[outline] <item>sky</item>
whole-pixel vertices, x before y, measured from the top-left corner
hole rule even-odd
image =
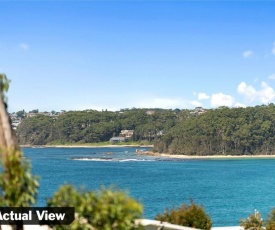
[[[24,109],[28,111],[36,109],[40,111],[81,110],[90,109],[103,110],[118,110],[126,108],[141,108],[192,109],[198,106],[206,108],[216,108],[220,106],[241,107],[275,103],[275,1],[119,1],[0,1],[0,73],[5,73],[11,81],[8,97],[9,111],[14,112]]]

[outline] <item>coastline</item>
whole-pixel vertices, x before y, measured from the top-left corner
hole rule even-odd
[[[150,151],[137,151],[135,152],[139,155],[152,156],[168,158],[181,159],[185,159],[189,160],[194,159],[243,159],[256,158],[260,159],[261,158],[266,159],[270,158],[270,159],[274,158],[275,160],[275,155],[223,155],[207,155],[203,156],[177,155],[173,155],[165,153],[157,153]],[[140,148],[144,147],[145,148],[151,148],[154,146],[152,145],[20,145],[20,148],[128,148]]]
[[[238,159],[259,158],[275,158],[275,155],[242,155],[238,156],[234,155],[215,155],[201,156],[197,156],[179,155],[161,154],[157,154],[162,157],[163,157],[179,159]]]
[[[130,147],[137,148],[142,147],[147,148],[151,148],[154,146],[152,145],[20,145],[20,148],[117,148]]]
[[[188,160],[195,159],[248,159],[255,158],[262,159],[260,158],[266,159],[270,159],[274,158],[275,160],[275,155],[207,155],[203,156],[199,155],[198,156],[190,155],[175,155],[164,153],[158,153],[150,151],[145,151],[145,152],[138,150],[136,150],[136,153],[139,155],[162,157],[166,158],[179,159],[190,159]]]

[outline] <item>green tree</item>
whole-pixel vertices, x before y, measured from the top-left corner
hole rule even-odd
[[[203,206],[200,206],[196,204],[191,201],[189,205],[188,205],[184,203],[179,207],[175,209],[174,208],[170,209],[172,210],[166,209],[164,213],[158,214],[155,218],[156,220],[168,222],[174,224],[190,227],[201,229],[211,229],[212,223],[210,217],[205,211]]]
[[[272,210],[270,214],[268,214],[266,226],[266,230],[275,230],[275,208],[273,209]]]
[[[21,118],[24,118],[26,113],[24,112],[26,111],[23,110],[16,112],[17,116]]]
[[[254,214],[252,214],[246,219],[242,219],[240,222],[240,226],[241,226],[246,230],[263,230],[265,229],[264,224],[263,218],[262,218],[260,213],[255,209],[255,210]]]
[[[23,155],[19,148],[13,132],[11,126],[7,111],[6,98],[4,93],[8,90],[9,86],[9,81],[6,76],[0,74],[0,147],[1,161],[0,184],[0,207],[28,207],[35,203],[39,184],[37,178],[31,174],[30,164],[23,158]],[[21,229],[23,226],[13,226],[14,229]]]
[[[22,159],[22,152],[18,150],[7,150],[1,149],[2,159],[2,166],[4,170],[0,175],[0,207],[28,207],[36,203],[36,196],[38,192],[39,183],[38,182],[38,178],[32,175],[30,165],[25,159]]]
[[[71,229],[69,230],[86,229],[109,230],[129,230],[140,229],[140,226],[135,225],[135,219],[141,218],[142,210],[142,206],[123,192],[110,189],[102,189],[96,192],[92,191],[77,190],[73,187],[69,185],[65,185],[56,192],[53,197],[48,200],[48,207],[75,207],[76,217],[75,221],[69,226],[56,226],[56,229],[64,230]]]
[[[28,162],[22,157],[23,155],[19,148],[13,132],[11,128],[10,120],[8,119],[7,106],[3,100],[6,100],[5,93],[8,90],[10,82],[4,74],[0,74],[0,134],[0,142],[1,164],[2,169],[0,175],[0,206],[5,207],[27,207],[35,203],[35,199],[36,197],[39,184],[38,185],[37,177],[32,176],[30,166]]]
[[[39,113],[39,110],[38,109],[34,109],[34,110],[29,111],[29,113]]]

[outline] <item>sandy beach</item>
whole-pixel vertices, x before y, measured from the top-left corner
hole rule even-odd
[[[138,156],[139,155],[144,155],[162,157],[180,159],[229,159],[254,158],[275,158],[275,155],[243,155],[239,156],[233,155],[212,155],[200,156],[180,155],[174,155],[162,153],[157,153],[149,151],[137,151]],[[142,147],[147,148],[151,148],[154,146],[152,145],[105,145],[99,146],[79,145],[20,145],[21,148],[118,148],[129,147],[138,148]]]
[[[199,156],[181,155],[175,155],[162,153],[158,153],[150,151],[145,151],[136,150],[136,153],[139,155],[145,155],[152,156],[169,158],[180,159],[231,159],[238,159],[247,158],[245,159],[252,158],[275,158],[275,155],[238,155],[240,156],[234,155],[211,155]]]
[[[243,155],[239,156],[231,155],[219,155],[201,156],[197,156],[179,155],[161,154],[159,154],[159,156],[171,158],[182,159],[228,159],[232,158],[236,159],[247,158],[275,158],[275,155]]]
[[[100,146],[78,145],[20,145],[20,148],[113,148],[128,147],[139,148],[137,147],[151,148],[154,146],[152,145],[104,145]]]

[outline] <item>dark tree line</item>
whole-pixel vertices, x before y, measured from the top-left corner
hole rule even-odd
[[[164,152],[172,154],[197,155],[225,155],[229,154],[236,155],[245,155],[262,154],[267,155],[275,153],[275,106],[271,104],[267,106],[260,106],[244,108],[231,108],[223,107],[213,110],[209,110],[204,114],[197,116],[193,116],[183,120],[173,127],[163,136],[155,141],[154,150],[160,152]]]
[[[205,113],[200,115],[193,113],[189,110],[174,110],[154,109],[154,114],[148,114],[148,109],[127,109],[117,112],[103,111],[101,112],[92,110],[67,112],[54,118],[43,115],[23,119],[18,128],[17,133],[20,144],[31,144],[35,145],[48,144],[81,143],[93,143],[107,141],[114,136],[118,136],[122,129],[134,130],[133,141],[145,141],[154,143],[154,151],[163,153],[193,155],[208,155],[221,154],[225,155],[230,154],[236,155],[271,154],[275,154],[275,107],[273,103],[267,106],[259,106],[243,108],[235,108],[221,107],[217,109],[210,109]]]
[[[118,136],[123,129],[134,130],[133,141],[145,141],[153,142],[160,131],[168,130],[177,123],[178,117],[177,113],[172,110],[155,109],[153,114],[147,114],[147,109],[126,109],[118,112],[88,110],[84,111],[73,111],[62,114],[57,117],[51,117],[43,115],[39,115],[23,119],[18,128],[17,134],[20,144],[30,144],[34,145],[76,143],[93,143],[107,141],[114,136]]]

